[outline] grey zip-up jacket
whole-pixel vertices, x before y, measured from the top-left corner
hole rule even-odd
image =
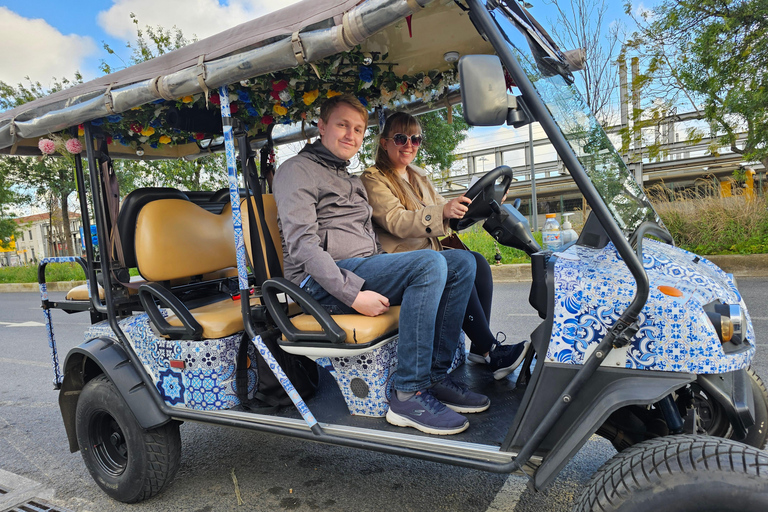
[[[366,192],[359,177],[349,174],[346,170],[347,162],[338,158],[325,148],[319,140],[312,144],[305,146],[299,154],[280,165],[274,178],[273,186],[283,247],[285,277],[298,285],[309,275],[328,292],[346,305],[351,306],[363,286],[364,280],[350,271],[338,267],[334,261],[356,257],[365,257],[380,253],[381,248],[374,232],[371,218],[372,209],[368,203]]]

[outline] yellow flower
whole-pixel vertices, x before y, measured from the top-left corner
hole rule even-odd
[[[78,128],[78,136],[83,136],[84,134],[84,128]]]
[[[145,128],[141,131],[141,135],[146,136],[150,136],[154,134],[155,133],[155,129],[152,127],[150,126]]]
[[[134,107],[129,110],[141,110],[141,107]]]
[[[158,142],[162,144],[167,144],[171,142],[171,138],[170,137],[166,135],[162,135],[159,139],[159,141]]]
[[[317,98],[319,95],[319,90],[312,90],[314,91],[310,91],[303,94],[303,101],[305,105],[309,105],[313,103]]]
[[[287,115],[288,109],[279,104],[275,104],[273,107],[273,111],[277,114],[281,116]]]
[[[343,94],[340,92],[335,91],[331,90],[328,90],[327,94],[326,92],[326,97],[329,98]]]
[[[184,97],[180,100],[184,103],[190,103],[194,101],[194,100],[193,96],[189,95]]]

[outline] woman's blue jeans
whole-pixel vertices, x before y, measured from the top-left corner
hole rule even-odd
[[[429,249],[400,253],[375,255],[363,258],[353,258],[337,261],[337,266],[351,271],[365,280],[362,290],[371,290],[388,297],[391,306],[401,305],[399,326],[398,367],[393,383],[395,389],[406,392],[423,390],[444,379],[457,349],[462,322],[475,277],[476,267],[475,259],[469,251],[455,250],[435,251]],[[303,288],[332,314],[354,313],[353,309],[336,299],[310,278]]]

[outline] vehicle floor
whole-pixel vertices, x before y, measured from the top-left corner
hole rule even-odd
[[[470,424],[469,428],[462,433],[445,437],[457,441],[500,446],[504,439],[520,406],[526,387],[515,387],[520,368],[505,378],[498,381],[493,378],[493,373],[485,366],[465,363],[451,373],[456,380],[465,383],[471,390],[487,395],[491,401],[491,408],[481,413],[467,414]],[[367,428],[385,431],[430,436],[414,429],[395,426],[388,423],[384,417],[376,418],[350,415],[342,395],[334,380],[326,370],[320,368],[320,377],[317,394],[305,402],[319,422],[361,428]],[[295,407],[285,407],[272,414],[282,417],[302,418]]]

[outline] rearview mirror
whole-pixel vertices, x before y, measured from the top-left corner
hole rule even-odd
[[[459,60],[458,65],[464,119],[470,126],[498,126],[506,123],[509,107],[509,103],[506,83],[502,66],[498,57],[493,55],[466,55]]]

